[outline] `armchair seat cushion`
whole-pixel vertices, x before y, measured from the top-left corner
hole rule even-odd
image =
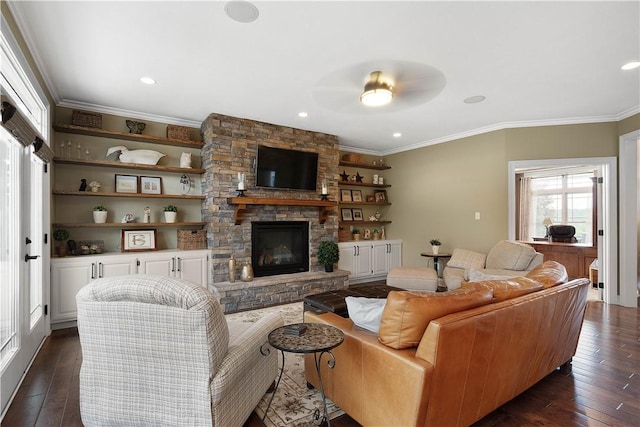
[[[486,269],[500,269],[520,271],[526,270],[537,253],[532,246],[522,243],[511,241],[503,240],[492,247],[487,255],[486,264]]]

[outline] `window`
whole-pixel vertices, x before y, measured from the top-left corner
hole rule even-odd
[[[576,232],[575,237],[579,243],[593,244],[594,199],[593,186],[594,171],[572,170],[574,171],[552,172],[548,171],[528,172],[520,177],[521,181],[521,201],[520,221],[522,225],[520,239],[527,239],[546,236],[547,232],[546,228],[548,224],[563,224],[575,226]]]

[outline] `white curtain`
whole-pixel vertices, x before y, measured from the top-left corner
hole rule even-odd
[[[530,192],[531,178],[523,176],[519,176],[519,194],[518,217],[519,221],[516,239],[526,241],[531,240],[529,222],[530,224],[530,198],[531,194]]]

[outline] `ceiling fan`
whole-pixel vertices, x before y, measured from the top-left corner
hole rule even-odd
[[[428,65],[415,62],[387,60],[380,61],[370,61],[349,66],[335,71],[322,78],[313,89],[313,97],[320,105],[331,110],[343,113],[368,114],[375,112],[393,112],[419,105],[436,97],[445,88],[446,80],[443,74],[435,68]],[[361,103],[361,96],[375,88],[388,89],[391,93],[391,101],[386,105],[375,107],[368,107]]]

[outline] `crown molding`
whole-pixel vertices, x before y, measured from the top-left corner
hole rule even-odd
[[[622,112],[615,117],[617,117],[617,121],[620,121],[632,116],[636,114],[640,114],[640,105],[636,105],[636,106],[629,108],[629,109]]]
[[[80,109],[98,113],[113,115],[157,122],[166,124],[170,124],[195,128],[200,128],[203,121],[197,121],[182,119],[171,117],[151,114],[135,111],[117,108],[82,102],[70,100],[63,100],[57,104],[57,106],[76,109]]]
[[[434,145],[461,139],[491,132],[509,129],[531,127],[556,126],[582,124],[612,122],[616,122],[621,120],[634,114],[639,110],[637,106],[618,115],[568,118],[545,120],[504,122],[445,136],[390,150],[378,154],[381,155],[388,155],[395,154]],[[627,114],[624,117],[620,118],[623,114]]]

